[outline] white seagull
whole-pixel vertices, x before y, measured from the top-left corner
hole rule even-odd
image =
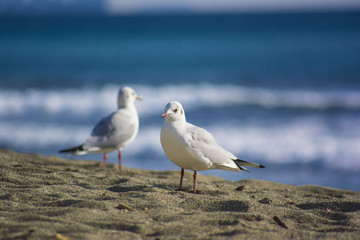
[[[180,103],[176,101],[172,101],[165,106],[165,113],[160,117],[165,118],[165,120],[162,126],[160,140],[164,151],[170,160],[181,168],[181,175],[179,191],[182,191],[182,182],[184,173],[184,169],[193,170],[194,172],[193,178],[194,178],[193,192],[196,193],[196,183],[197,171],[213,169],[221,169],[231,171],[248,171],[244,166],[264,168],[264,166],[238,159],[236,156],[219,146],[213,136],[209,132],[202,128],[196,126],[187,122],[186,121],[184,109]]]
[[[119,169],[122,169],[121,154],[121,149],[135,138],[138,132],[139,126],[139,119],[137,111],[134,104],[135,100],[141,100],[131,87],[123,86],[125,87],[120,88],[118,95],[118,108],[116,111],[105,117],[94,127],[91,134],[84,143],[76,147],[75,147],[58,151],[61,153],[68,153],[76,155],[81,155],[91,153],[104,153],[103,166],[105,169],[107,157],[107,153],[118,150]]]

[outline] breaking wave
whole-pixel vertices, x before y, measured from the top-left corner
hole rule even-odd
[[[162,111],[166,103],[172,100],[177,100],[182,102],[188,109],[197,108],[204,106],[209,107],[219,107],[232,105],[245,106],[255,106],[267,108],[295,108],[323,110],[336,108],[349,110],[360,108],[360,91],[324,91],[302,90],[276,90],[249,88],[233,85],[219,85],[202,84],[198,85],[168,85],[155,87],[144,85],[137,85],[133,87],[144,100],[143,102],[137,104],[139,113],[150,115],[156,110]],[[81,89],[44,90],[32,89],[23,91],[11,90],[0,90],[0,116],[17,115],[27,114],[31,112],[43,112],[47,114],[56,114],[69,113],[75,115],[90,115],[97,112],[107,113],[113,111],[116,107],[116,97],[119,86],[112,85],[108,85],[100,89],[91,89],[87,88]]]

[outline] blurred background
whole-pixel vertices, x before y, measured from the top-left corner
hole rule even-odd
[[[182,101],[188,121],[206,129],[214,135],[219,144],[242,159],[263,164],[266,169],[251,169],[252,173],[240,173],[214,170],[201,172],[231,180],[251,178],[297,185],[311,184],[360,191],[360,2],[349,0],[342,1],[322,0],[266,1],[262,0],[246,1],[175,1],[147,1],[143,0],[125,1],[106,0],[100,1],[70,0],[37,1],[26,0],[0,0],[0,148],[66,157],[72,160],[83,159],[102,161],[102,155],[71,156],[59,155],[57,150],[81,144],[99,120],[116,109],[116,99],[119,86],[131,85],[144,100],[136,103],[140,118],[140,129],[136,140],[123,149],[123,164],[127,167],[162,170],[179,170],[162,152],[159,138],[164,107],[171,100]],[[108,162],[117,163],[117,154],[111,153]]]

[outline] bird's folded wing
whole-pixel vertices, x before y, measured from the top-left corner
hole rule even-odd
[[[188,143],[189,147],[194,154],[198,157],[202,158],[207,159],[213,163],[214,165],[230,167],[231,168],[236,168],[236,166],[230,158],[226,155],[224,153],[218,145],[216,141],[212,135],[204,129],[193,125],[188,126],[186,136],[186,142]]]
[[[136,123],[127,117],[123,116],[116,112],[114,112],[101,120],[94,128],[90,136],[86,141],[84,145],[88,148],[101,147],[99,148],[115,147],[121,144],[131,138],[136,130]]]

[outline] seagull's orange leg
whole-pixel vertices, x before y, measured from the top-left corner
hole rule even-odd
[[[195,169],[194,172],[193,176],[194,180],[193,193],[196,193],[196,183],[197,173]]]
[[[122,157],[121,150],[118,150],[118,159],[119,169],[122,170]]]
[[[182,183],[184,174],[184,170],[182,167],[181,171],[181,175],[180,184],[179,191],[182,191]]]
[[[107,153],[104,153],[103,164],[103,168],[107,168],[106,167]]]

